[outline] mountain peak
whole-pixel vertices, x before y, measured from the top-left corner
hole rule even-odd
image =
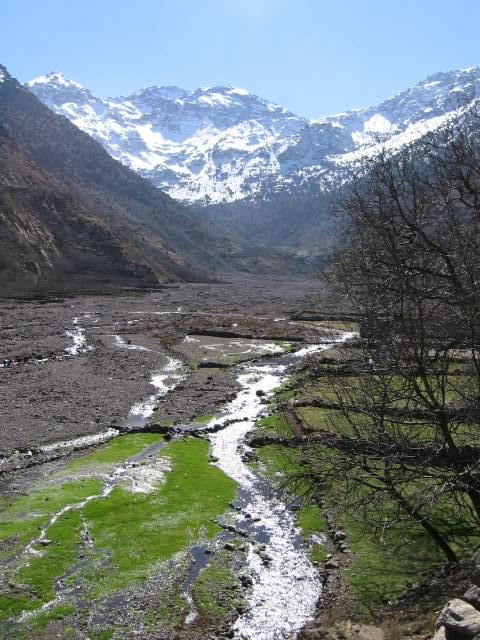
[[[59,71],[52,71],[47,74],[36,78],[35,78],[27,83],[27,87],[32,87],[38,85],[54,85],[61,86],[66,88],[85,89],[82,85],[66,77],[63,72]]]
[[[455,69],[445,72],[438,72],[429,76],[415,86],[424,87],[429,86],[435,83],[437,84],[444,83],[454,83],[463,82],[479,78],[480,76],[480,66],[473,66],[466,68]]]
[[[0,84],[7,80],[11,78],[11,76],[5,66],[0,64]]]
[[[480,66],[435,74],[377,105],[309,121],[245,89],[231,85],[219,85],[188,90],[173,86],[150,86],[120,98],[98,99],[85,89],[80,89],[56,71],[33,81],[27,85],[47,105],[68,118],[95,138],[117,159],[126,164],[174,197],[186,202],[217,203],[243,199],[270,189],[290,189],[293,183],[302,184],[312,176],[321,176],[341,164],[363,156],[367,148],[375,149],[379,139],[386,140],[395,148],[419,138],[426,131],[439,126],[460,106],[468,104],[480,93]]]

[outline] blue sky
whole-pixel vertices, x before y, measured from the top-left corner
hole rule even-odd
[[[121,95],[145,86],[173,84],[189,89],[220,84],[230,84],[246,88],[307,117],[316,117],[352,108],[373,105],[435,72],[480,64],[480,39],[478,35],[480,4],[477,0],[342,0],[146,0],[0,0],[1,29],[0,60],[22,82],[52,70],[61,70],[100,96]]]

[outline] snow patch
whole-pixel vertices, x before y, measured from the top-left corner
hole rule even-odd
[[[375,114],[366,121],[364,125],[364,131],[371,133],[388,133],[392,130],[393,126],[391,122],[383,116],[380,113]]]
[[[374,154],[379,135],[394,150],[409,144],[437,126],[432,111],[442,117],[451,107],[451,96],[457,94],[467,104],[480,88],[480,68],[473,67],[433,76],[385,101],[376,108],[356,109],[313,120],[302,118],[241,88],[231,86],[205,88],[189,91],[175,87],[149,87],[126,96],[105,99],[96,97],[58,72],[39,77],[27,84],[29,88],[50,107],[100,142],[113,157],[131,168],[176,199],[189,203],[215,204],[257,197],[262,193],[299,188],[312,178],[327,188],[338,181],[338,167],[362,161],[365,149]],[[65,103],[61,103],[62,89],[83,90],[77,99],[74,91],[65,91]]]
[[[57,85],[65,87],[69,87],[77,89],[85,89],[82,85],[65,77],[63,73],[58,71],[54,71],[42,76],[35,78],[27,83],[27,86],[32,87],[36,85]]]

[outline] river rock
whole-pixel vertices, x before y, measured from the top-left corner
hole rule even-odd
[[[473,638],[476,634],[480,634],[480,612],[475,609],[472,605],[462,600],[455,598],[447,603],[437,620],[437,628],[444,626],[447,630],[463,638]]]
[[[38,543],[42,546],[50,546],[48,545],[52,544],[52,540],[45,538],[38,541]]]
[[[476,586],[472,586],[472,587],[466,591],[462,598],[464,600],[473,606],[480,611],[480,587]]]
[[[328,569],[338,569],[339,565],[337,561],[333,559],[329,559],[325,564],[325,568]]]
[[[471,573],[471,579],[474,584],[478,586],[480,586],[480,552],[476,552],[472,558],[473,566]]]
[[[239,577],[241,584],[245,587],[249,587],[253,586],[253,581],[251,577],[247,575],[240,575]]]
[[[266,566],[268,566],[273,560],[273,559],[269,554],[264,551],[260,551],[262,550],[258,551],[258,554],[261,559],[263,564]]]

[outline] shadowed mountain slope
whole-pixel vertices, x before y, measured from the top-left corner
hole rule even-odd
[[[235,249],[182,206],[113,158],[95,141],[65,118],[52,112],[11,76],[4,67],[0,67],[0,218],[3,232],[0,238],[0,275],[3,281],[15,279],[22,280],[34,287],[57,279],[97,281],[100,276],[118,281],[159,282],[175,279],[189,279],[204,278],[225,267],[224,257]]]

